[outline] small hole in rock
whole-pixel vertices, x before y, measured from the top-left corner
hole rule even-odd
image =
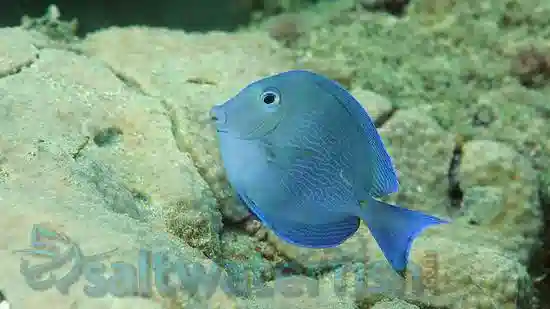
[[[131,190],[132,194],[134,198],[135,199],[144,203],[148,203],[149,201],[150,200],[148,195],[144,193],[137,190]]]
[[[93,139],[94,142],[97,146],[102,147],[107,146],[114,143],[118,141],[120,137],[123,133],[122,130],[116,127],[110,127],[100,131],[96,134],[95,135]]]
[[[482,105],[484,106],[480,106],[474,115],[472,120],[472,124],[475,126],[479,126],[486,127],[490,126],[491,123],[495,121],[496,117],[494,112],[490,106]]]
[[[473,225],[479,225],[479,222],[473,219],[469,219],[471,220],[468,220],[468,224]]]
[[[275,264],[275,271],[281,276],[288,276],[302,274],[304,271],[303,267],[296,262],[294,261],[285,262],[287,261],[280,263]]]

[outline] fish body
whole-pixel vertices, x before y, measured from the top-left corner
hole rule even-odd
[[[432,216],[379,201],[377,198],[396,192],[398,188],[398,182],[392,162],[372,121],[362,106],[339,84],[319,74],[302,70],[294,70],[267,77],[252,83],[226,102],[212,108],[211,115],[216,124],[222,159],[228,179],[238,196],[262,222],[283,240],[302,247],[319,248],[333,247],[342,243],[357,231],[361,219],[365,221],[389,262],[397,272],[403,273],[406,268],[410,246],[415,237],[427,226],[448,222]]]

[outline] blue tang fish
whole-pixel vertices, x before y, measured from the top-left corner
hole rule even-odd
[[[210,115],[216,126],[221,155],[228,180],[238,196],[259,219],[281,239],[298,246],[312,248],[324,248],[337,246],[357,232],[361,219],[365,222],[393,269],[403,277],[406,270],[410,247],[416,236],[427,226],[449,222],[426,214],[389,204],[376,199],[398,191],[398,180],[389,155],[371,119],[363,107],[339,84],[319,74],[302,70],[293,70],[264,78],[250,84],[226,102],[211,109]]]

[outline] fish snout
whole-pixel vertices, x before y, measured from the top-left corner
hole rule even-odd
[[[226,123],[227,118],[226,114],[224,110],[221,105],[217,105],[213,107],[212,107],[209,113],[209,115],[210,119],[216,123],[217,125]]]

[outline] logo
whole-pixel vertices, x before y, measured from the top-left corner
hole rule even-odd
[[[83,292],[90,297],[103,297],[109,294],[117,297],[134,296],[151,297],[154,287],[161,296],[175,296],[180,290],[196,297],[209,298],[219,285],[228,294],[240,297],[271,297],[277,293],[289,298],[298,297],[307,292],[312,297],[319,296],[320,277],[330,280],[336,294],[346,293],[352,288],[356,294],[381,294],[399,297],[412,294],[419,297],[423,295],[427,286],[433,294],[436,283],[437,261],[435,253],[427,255],[422,267],[411,261],[408,266],[406,280],[400,277],[391,267],[385,259],[374,261],[358,261],[358,255],[350,256],[340,247],[332,248],[319,258],[319,250],[306,250],[299,258],[302,263],[292,262],[285,262],[275,265],[274,287],[267,288],[258,266],[264,262],[259,252],[247,262],[230,261],[223,266],[228,276],[215,264],[207,268],[199,263],[190,263],[182,259],[170,258],[167,254],[141,249],[136,254],[136,263],[119,262],[107,263],[106,259],[112,255],[117,249],[91,255],[85,255],[77,244],[65,234],[39,224],[34,224],[30,234],[31,248],[14,251],[21,254],[20,272],[29,286],[36,291],[44,291],[55,287],[61,294],[68,295],[71,286],[83,278],[87,281]],[[354,248],[354,251],[367,252],[366,239],[356,239],[361,248]],[[312,280],[285,280],[297,274],[303,274]],[[41,264],[30,264],[29,256],[42,260]]]
[[[35,223],[32,229],[30,238],[31,248],[29,249],[17,250],[14,252],[42,258],[47,262],[37,265],[31,265],[29,260],[21,257],[20,271],[27,283],[33,290],[40,291],[47,290],[55,286],[59,292],[65,295],[69,293],[69,288],[80,279],[84,271],[84,266],[101,260],[118,249],[114,249],[106,252],[88,256],[84,255],[80,248],[66,235]],[[59,278],[52,272],[64,266],[67,264],[71,265],[69,271],[64,275]]]

